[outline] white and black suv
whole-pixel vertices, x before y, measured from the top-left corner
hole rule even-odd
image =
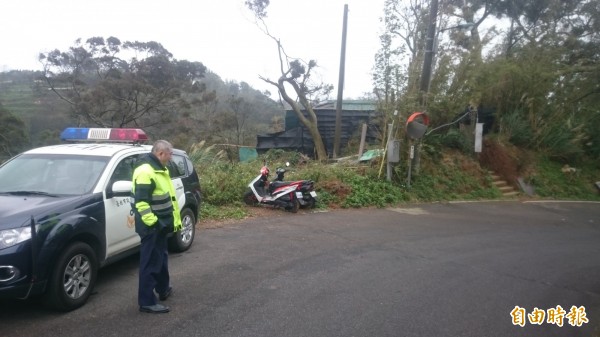
[[[93,289],[99,268],[138,251],[140,240],[135,231],[134,218],[131,205],[131,180],[137,159],[151,151],[151,145],[139,145],[148,138],[141,129],[68,128],[61,134],[61,138],[69,143],[32,149],[16,156],[0,166],[0,297],[22,299],[42,295],[45,303],[58,310],[67,311],[83,306]],[[175,149],[168,167],[175,187],[184,228],[169,238],[169,249],[180,252],[189,249],[193,242],[201,198],[200,182],[191,160],[184,151]]]

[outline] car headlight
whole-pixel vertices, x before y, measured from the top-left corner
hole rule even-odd
[[[0,231],[0,249],[2,249],[10,247],[25,241],[31,239],[31,227],[22,227],[18,228],[5,230]]]

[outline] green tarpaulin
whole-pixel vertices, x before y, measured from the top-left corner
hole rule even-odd
[[[376,157],[382,156],[384,154],[384,150],[382,149],[376,149],[374,150],[369,150],[364,153],[360,158],[359,161],[369,161]]]
[[[252,160],[257,158],[258,157],[257,152],[255,148],[246,148],[242,147],[240,148],[239,149],[239,158],[240,162],[244,162]]]

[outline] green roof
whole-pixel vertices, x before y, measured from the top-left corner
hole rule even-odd
[[[342,110],[347,111],[375,111],[377,108],[377,102],[370,100],[344,100],[342,103]],[[337,100],[327,100],[329,101],[322,102],[312,107],[316,110],[333,110],[337,109]]]
[[[342,110],[347,111],[377,111],[377,102],[372,100],[344,100],[342,104]],[[317,111],[320,110],[336,110],[337,100],[327,100],[314,105],[313,109]],[[284,109],[287,111],[293,111],[290,106],[286,104]]]

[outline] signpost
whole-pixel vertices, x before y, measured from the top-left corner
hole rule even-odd
[[[410,188],[411,182],[411,178],[413,162],[415,155],[415,149],[414,140],[418,140],[424,136],[429,124],[429,117],[425,113],[419,112],[415,112],[407,119],[406,126],[406,132],[410,139],[410,152],[408,168],[407,187]]]
[[[475,133],[475,144],[474,151],[477,153],[481,153],[482,151],[482,141],[483,127],[483,123],[478,123],[476,124]]]

